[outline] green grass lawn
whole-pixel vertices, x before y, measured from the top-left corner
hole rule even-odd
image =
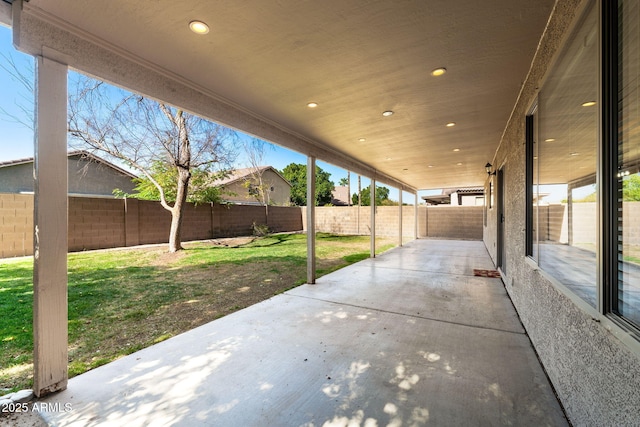
[[[185,244],[186,250],[173,254],[166,253],[166,246],[142,249],[85,252],[68,254],[69,372],[71,377],[260,301],[306,282],[306,236],[301,234],[282,234],[264,237],[238,247],[226,247],[206,242]],[[32,259],[10,260],[0,260],[0,389],[30,388],[32,384],[33,350],[32,306],[33,302]],[[316,250],[318,277],[369,256],[369,236],[338,236],[318,233]],[[391,239],[378,239],[377,253],[392,248]]]

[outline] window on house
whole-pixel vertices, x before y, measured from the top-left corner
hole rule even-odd
[[[252,196],[257,196],[259,195],[259,191],[258,186],[257,186],[253,184],[249,184],[248,188],[247,186],[248,194]]]
[[[527,119],[527,196],[528,200],[527,237],[527,254],[537,261],[540,268],[595,307],[597,303],[597,264],[596,259],[597,203],[595,195],[595,180],[598,154],[598,96],[599,86],[598,63],[598,10],[592,2],[566,44],[564,50],[549,74],[539,94],[537,107]]]
[[[640,0],[620,0],[602,3],[602,23],[594,1],[589,5],[547,78],[539,94],[537,106],[527,117],[526,126],[527,243],[526,252],[547,273],[590,304],[633,333],[640,337],[640,4]],[[597,28],[601,27],[601,51]]]
[[[640,88],[640,2],[636,0],[632,1],[620,0],[618,4],[618,39],[617,63],[618,67],[617,85],[617,156],[611,156],[617,167],[615,181],[616,195],[613,199],[617,214],[611,219],[617,222],[615,252],[614,257],[617,265],[612,296],[612,311],[640,327]]]
[[[538,120],[537,113],[537,99],[535,104],[526,118],[526,198],[527,202],[526,217],[526,255],[538,262],[538,244],[539,238],[538,233],[539,227],[538,212],[538,202],[539,198],[538,183],[538,145],[537,141],[538,137],[537,124]]]

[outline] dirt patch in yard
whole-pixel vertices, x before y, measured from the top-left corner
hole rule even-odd
[[[213,239],[206,242],[217,246],[234,247],[239,247],[251,243],[257,239],[257,237],[250,236],[246,237],[239,237],[225,238]]]

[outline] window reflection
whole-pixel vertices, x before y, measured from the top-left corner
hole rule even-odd
[[[617,301],[614,301],[614,310],[636,325],[640,325],[640,175],[639,171],[640,155],[640,11],[639,1],[619,1],[620,22],[619,37],[619,80],[618,125],[619,129],[618,166],[618,262],[618,278]]]
[[[537,139],[537,172],[534,168],[534,184],[538,184],[534,194],[534,201],[537,205],[537,213],[533,217],[537,224],[539,266],[594,307],[597,299],[596,252],[597,211],[596,198],[596,175],[598,136],[598,17],[593,3],[582,21],[577,27],[559,61],[551,72],[539,96]]]
[[[539,191],[539,172],[538,168],[539,164],[538,160],[539,156],[538,148],[539,146],[537,104],[531,116],[529,124],[532,127],[531,132],[531,142],[532,146],[529,154],[532,158],[528,160],[531,168],[531,195],[532,199],[530,203],[532,203],[531,218],[531,241],[530,256],[534,261],[539,262],[539,250],[538,252],[540,238],[539,227],[540,227],[539,214],[539,207],[542,195]]]

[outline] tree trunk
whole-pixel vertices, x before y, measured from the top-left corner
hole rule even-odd
[[[191,176],[189,170],[185,168],[178,168],[179,177],[175,204],[174,205],[171,211],[172,217],[169,240],[169,252],[173,253],[183,249],[181,245],[181,241],[182,217],[184,205],[186,201],[187,195],[188,184]]]

